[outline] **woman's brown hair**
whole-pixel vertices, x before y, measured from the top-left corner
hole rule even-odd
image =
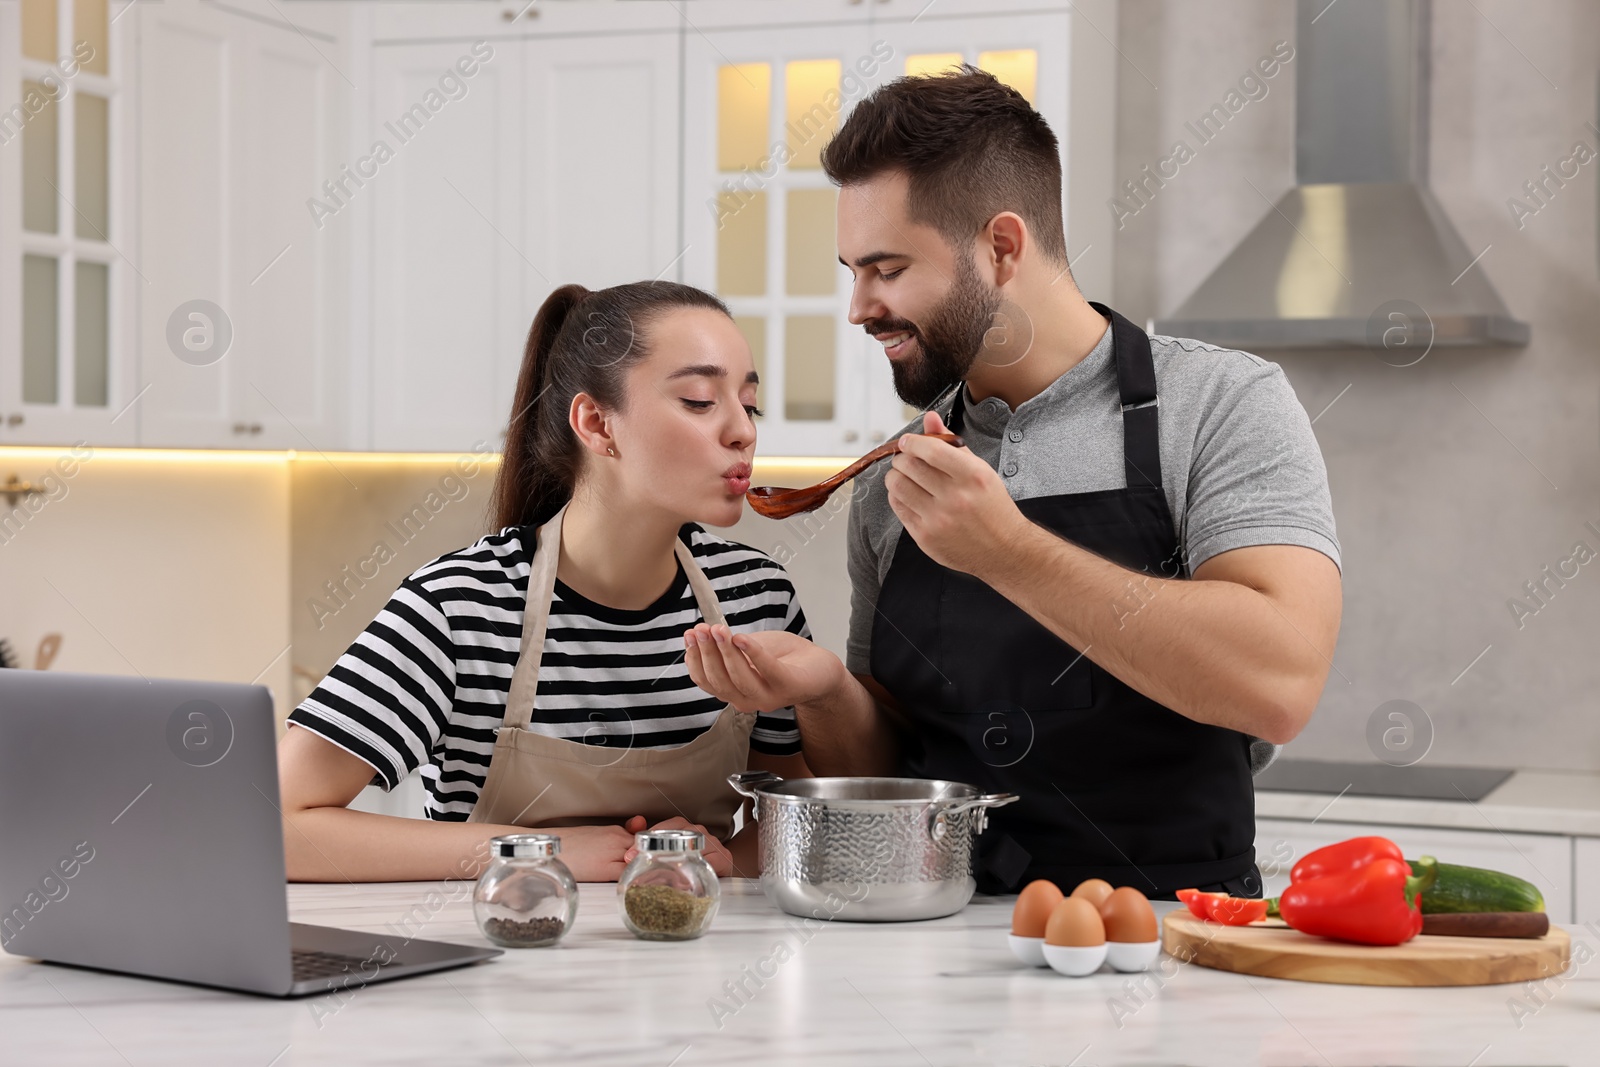
[[[583,462],[584,447],[570,427],[568,415],[574,395],[585,392],[606,410],[624,410],[626,371],[649,355],[649,332],[653,319],[674,308],[704,308],[730,313],[720,298],[697,288],[668,281],[643,281],[592,291],[573,283],[553,290],[538,310],[530,328],[517,381],[501,467],[494,486],[491,507],[492,528],[543,523],[570,500]]]

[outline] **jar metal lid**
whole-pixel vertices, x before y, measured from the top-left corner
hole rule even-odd
[[[546,858],[558,855],[561,849],[561,841],[558,835],[539,833],[530,833],[499,836],[492,838],[490,844],[492,856],[502,858]]]
[[[642,852],[698,852],[704,849],[704,835],[700,831],[676,829],[668,830],[664,829],[638,832],[635,838],[635,847]]]

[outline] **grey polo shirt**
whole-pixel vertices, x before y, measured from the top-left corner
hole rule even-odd
[[[1188,574],[1217,553],[1252,545],[1285,544],[1314,548],[1341,564],[1324,461],[1306,413],[1279,365],[1251,354],[1184,338],[1150,335],[1158,395],[1162,482]],[[1125,488],[1122,418],[1109,327],[1088,356],[1014,411],[997,396],[972,405],[963,388],[935,406],[947,422],[957,395],[965,406],[964,438],[969,448],[1000,473],[1013,499]],[[890,465],[882,462],[853,482],[847,554],[853,601],[845,662],[852,672],[867,674],[877,598],[904,527],[889,505],[883,482]],[[1277,747],[1258,739],[1252,746],[1252,769],[1257,772],[1276,756]],[[920,418],[894,435],[920,429]]]

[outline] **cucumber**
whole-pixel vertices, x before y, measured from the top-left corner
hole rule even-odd
[[[1543,912],[1546,906],[1538,889],[1526,880],[1501,872],[1440,862],[1437,866],[1437,877],[1433,885],[1421,894],[1421,911],[1425,914],[1492,912]],[[1416,861],[1409,861],[1415,873]]]

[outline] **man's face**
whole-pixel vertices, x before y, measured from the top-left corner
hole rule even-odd
[[[983,350],[984,338],[1002,301],[1001,294],[978,275],[970,248],[957,251],[931,226],[910,220],[907,209],[908,180],[902,173],[889,172],[862,183],[843,186],[839,195],[836,238],[841,260],[854,277],[849,317],[885,346],[897,394],[907,403],[925,409],[964,377]]]

